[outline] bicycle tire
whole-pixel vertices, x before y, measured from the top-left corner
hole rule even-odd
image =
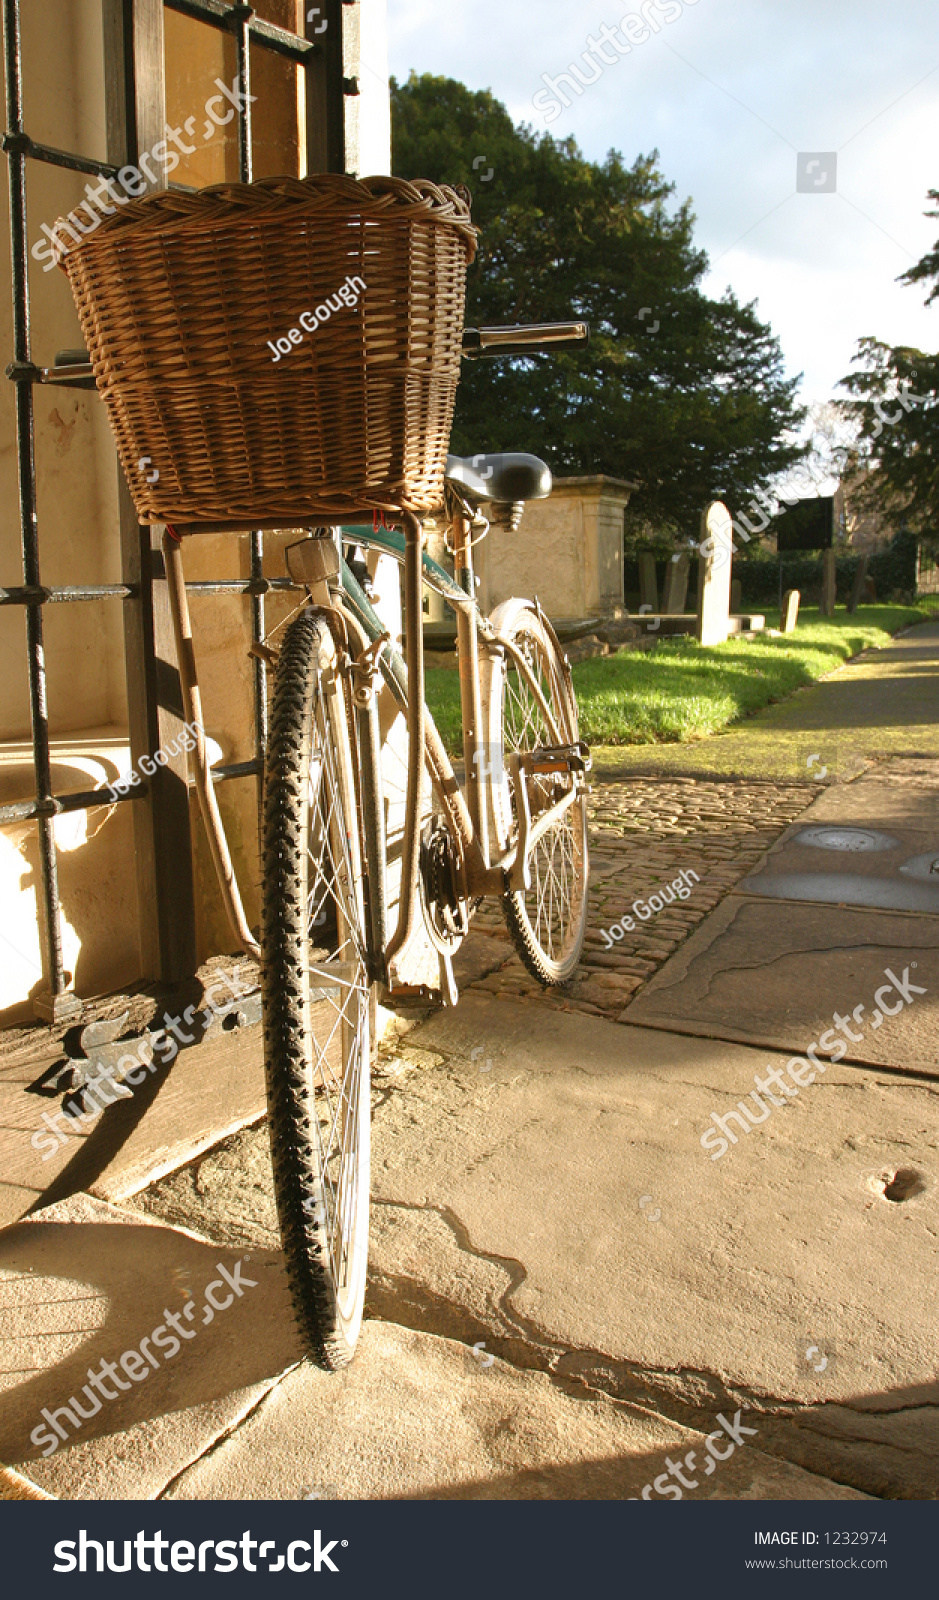
[[[291,1293],[298,1324],[313,1358],[334,1371],[351,1361],[362,1320],[368,1252],[371,994],[368,973],[365,901],[350,712],[336,666],[336,649],[325,619],[308,609],[287,629],[275,673],[265,774],[262,918],[262,958],[265,1067],[274,1188]]]
[[[488,733],[490,776],[488,788],[491,835],[498,850],[503,853],[517,836],[516,805],[511,776],[505,765],[507,755],[532,751],[540,745],[574,744],[578,737],[577,708],[566,666],[552,637],[531,605],[515,598],[497,607],[490,619],[498,635],[519,649],[534,671],[551,713],[553,727],[507,651],[481,656],[481,686]],[[546,988],[567,982],[578,965],[586,929],[588,864],[586,792],[583,788],[564,815],[531,850],[532,889],[506,892],[502,901],[504,916],[517,951],[528,971]],[[575,778],[556,775],[530,778],[533,814],[558,800]]]

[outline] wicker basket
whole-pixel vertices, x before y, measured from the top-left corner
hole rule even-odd
[[[128,204],[72,249],[60,242],[58,255],[71,283],[83,332],[139,518],[145,523],[274,527],[340,519],[376,508],[429,512],[442,505],[444,468],[460,365],[466,267],[475,253],[475,233],[464,194],[423,181],[324,175],[209,188],[192,195],[165,191]]]

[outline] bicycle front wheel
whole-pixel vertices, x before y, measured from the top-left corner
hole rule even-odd
[[[482,657],[481,668],[483,703],[488,717],[491,775],[489,790],[492,835],[502,853],[518,838],[517,798],[506,762],[512,754],[525,754],[549,746],[575,744],[578,737],[577,708],[566,670],[552,638],[536,612],[525,602],[514,598],[497,607],[490,619],[498,635],[511,643],[527,665],[527,676],[509,652]],[[588,863],[586,793],[582,785],[565,811],[541,835],[530,852],[531,889],[508,892],[503,898],[504,916],[518,952],[527,969],[544,986],[558,985],[571,977],[579,961],[586,926]],[[572,772],[528,777],[528,799],[533,822],[576,788]]]
[[[274,1186],[291,1292],[298,1323],[313,1355],[325,1367],[338,1370],[352,1358],[362,1318],[368,1253],[370,1136],[370,1019],[365,897],[350,716],[329,627],[314,611],[305,611],[286,631],[275,677],[265,778],[262,949],[265,1062]]]

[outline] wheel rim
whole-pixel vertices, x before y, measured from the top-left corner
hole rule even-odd
[[[585,804],[582,797],[538,840],[529,857],[532,889],[516,892],[533,935],[547,960],[558,968],[564,964],[575,941],[579,941],[580,914],[585,878],[586,823]],[[512,640],[533,672],[546,701],[559,723],[553,731],[532,688],[508,659],[503,681],[502,724],[505,755],[546,745],[577,740],[576,718],[554,657],[533,633],[521,632]],[[529,778],[529,795],[533,821],[574,786],[573,775],[551,774]],[[513,827],[517,834],[517,800],[507,774],[502,775]]]

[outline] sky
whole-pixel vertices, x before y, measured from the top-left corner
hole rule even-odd
[[[658,148],[662,173],[675,187],[675,203],[689,199],[695,216],[695,242],[711,260],[703,289],[718,298],[729,284],[742,301],[753,301],[780,341],[789,377],[804,374],[799,400],[819,404],[832,398],[864,334],[933,351],[939,348],[939,302],[924,308],[924,287],[895,281],[939,239],[939,218],[926,217],[928,189],[939,189],[939,2],[930,0],[656,0],[540,0],[388,0],[390,71],[401,81],[413,70],[455,77],[473,89],[490,88],[515,119],[558,137],[572,135],[591,160],[616,147],[628,160]],[[579,96],[561,84],[569,107],[559,106],[544,82],[578,63],[586,79],[598,70],[582,61],[589,34],[600,43],[603,23],[616,28],[630,12],[638,17],[626,35],[635,39],[629,55],[617,56]],[[642,30],[640,9],[659,31]]]

